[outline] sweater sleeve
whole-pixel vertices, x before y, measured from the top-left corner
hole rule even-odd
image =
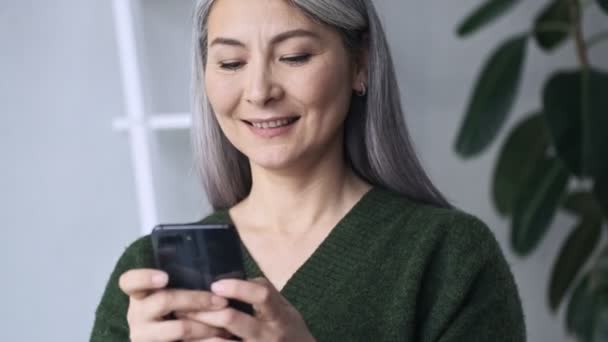
[[[480,220],[470,217],[450,227],[435,259],[439,265],[430,269],[434,274],[433,278],[449,286],[434,285],[428,295],[435,298],[430,300],[429,324],[426,336],[421,340],[443,342],[471,341],[520,342],[526,340],[524,317],[518,292],[513,276],[498,243],[493,234]]]
[[[105,290],[99,303],[95,313],[95,320],[91,334],[90,342],[126,342],[130,341],[129,336],[129,329],[126,317],[129,303],[129,298],[119,287],[118,281],[121,275],[128,270],[138,268],[151,268],[153,265],[153,258],[151,246],[148,236],[144,236],[131,244],[120,257],[106,285]]]

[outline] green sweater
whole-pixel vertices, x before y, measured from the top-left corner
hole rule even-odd
[[[320,341],[525,341],[525,327],[521,304],[513,276],[492,232],[479,219],[453,209],[442,209],[416,203],[386,189],[375,186],[341,220],[313,254],[295,273],[280,292],[301,313],[313,335]],[[153,267],[152,247],[149,236],[144,236],[129,246],[120,258],[110,278],[97,309],[91,341],[129,341],[127,320],[128,298],[118,287],[118,277],[128,269]],[[256,263],[242,245],[244,263],[249,279],[263,275]],[[231,221],[227,211],[217,211],[200,222],[218,223]]]

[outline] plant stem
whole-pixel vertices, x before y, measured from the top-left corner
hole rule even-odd
[[[574,30],[576,46],[577,53],[579,62],[584,69],[589,69],[590,65],[585,41],[583,37],[583,31],[581,22],[582,20],[582,13],[580,13],[577,0],[571,0],[570,5],[570,14],[573,20],[574,26]]]
[[[608,40],[608,31],[604,31],[595,34],[588,38],[586,42],[587,48],[589,48],[589,49],[602,41],[607,40]]]

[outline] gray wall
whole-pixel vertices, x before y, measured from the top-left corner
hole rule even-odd
[[[0,221],[3,227],[2,247],[0,251],[0,268],[3,272],[0,284],[0,341],[86,341],[93,319],[93,311],[116,257],[122,252],[126,243],[138,236],[135,198],[127,136],[111,132],[111,118],[121,113],[122,107],[117,58],[109,1],[87,0],[36,1],[32,0],[1,1],[0,12],[0,154],[2,158],[0,173]]]
[[[112,267],[125,246],[139,235],[134,189],[127,135],[111,132],[111,118],[124,114],[110,0],[58,0],[51,2],[27,0],[1,0],[0,7],[0,153],[3,157],[0,172],[0,220],[4,227],[3,247],[0,251],[0,268],[4,272],[0,286],[0,323],[0,340],[36,341],[82,341],[87,339],[93,319],[93,313]],[[524,304],[530,341],[566,341],[561,315],[552,316],[546,307],[546,281],[551,263],[567,230],[553,230],[538,252],[525,260],[512,256],[507,245],[508,222],[496,216],[489,200],[488,187],[498,145],[494,145],[481,159],[463,162],[454,155],[451,145],[479,65],[499,38],[529,27],[531,17],[542,1],[527,2],[488,30],[466,41],[455,40],[452,32],[459,19],[480,1],[473,0],[434,2],[422,1],[384,0],[376,2],[385,22],[399,74],[407,118],[418,149],[433,179],[455,204],[481,217],[497,235],[515,274]],[[519,115],[539,107],[538,92],[546,75],[555,65],[574,65],[575,59],[571,47],[544,58],[533,46],[523,86],[511,124]],[[160,172],[187,175],[187,138],[183,132],[162,134],[158,141],[167,140],[155,151],[169,155],[168,159],[154,158],[164,166]],[[168,191],[175,186],[186,201],[187,215],[197,208],[197,194],[184,188],[184,182],[168,180],[158,186]],[[165,110],[184,110],[174,107],[184,99],[184,94],[176,94],[174,98],[155,104]],[[591,58],[596,61],[608,55],[606,48],[596,48]],[[152,51],[149,63],[166,63]],[[161,219],[177,219],[175,212],[162,212]],[[559,222],[569,224],[572,218],[558,217]],[[161,22],[170,31],[172,20]],[[163,3],[159,0],[150,0],[153,6]],[[170,168],[172,161],[181,166]]]

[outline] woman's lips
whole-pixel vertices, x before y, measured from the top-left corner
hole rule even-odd
[[[253,124],[247,121],[243,120],[244,122],[252,132],[255,135],[262,138],[272,138],[288,134],[293,128],[299,120],[299,116],[296,120],[283,126],[262,128],[253,126]]]
[[[291,120],[296,120],[300,118],[300,117],[296,115],[291,115],[293,116],[275,117],[274,117],[266,119],[258,119],[254,118],[248,119],[241,119],[244,121],[248,123],[262,123],[266,122],[266,123],[274,121]]]

